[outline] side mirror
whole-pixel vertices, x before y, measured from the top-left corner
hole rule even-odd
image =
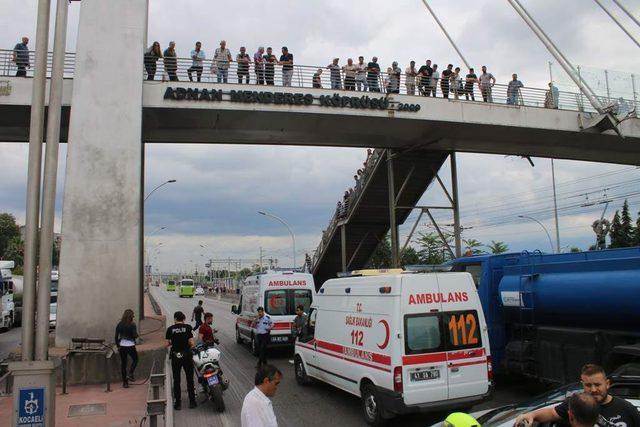
[[[238,314],[238,309],[237,305],[232,305],[231,310],[232,313],[234,314]]]

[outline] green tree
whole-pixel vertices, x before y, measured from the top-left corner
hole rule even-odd
[[[14,236],[8,243],[6,248],[4,252],[3,259],[9,260],[13,260],[17,266],[22,266],[24,259],[24,243],[19,236]]]
[[[640,246],[640,210],[638,213],[638,218],[637,218],[635,227],[633,231],[633,243],[632,241],[633,246]]]
[[[409,245],[408,245],[402,253],[401,260],[401,264],[403,267],[407,265],[413,265],[420,264],[420,257],[416,249]]]
[[[378,269],[389,268],[391,265],[391,245],[390,240],[388,236],[384,236],[380,241],[365,267],[369,269]]]
[[[487,247],[491,252],[493,254],[500,254],[504,253],[508,251],[508,246],[505,242],[501,241],[496,241],[492,240],[490,245],[487,245]]]
[[[444,243],[438,234],[434,233],[419,233],[416,242],[419,248],[418,253],[421,264],[440,264],[452,258],[451,257]],[[448,244],[450,244],[452,240],[452,236],[449,234],[444,234]]]
[[[616,211],[614,215],[613,219],[611,223],[610,234],[610,248],[619,248],[624,247],[625,240],[624,236],[622,232],[622,225],[619,211]]]
[[[0,213],[0,259],[4,258],[9,259],[9,258],[5,253],[10,241],[20,235],[19,228],[13,215],[9,213]]]
[[[468,240],[463,240],[463,241],[465,245],[465,255],[478,255],[483,253],[483,250],[481,249],[484,245],[479,241],[475,239],[466,239]]]
[[[620,233],[622,240],[622,247],[629,247],[633,245],[633,226],[629,208],[628,202],[629,201],[625,200],[623,205],[621,217],[621,226]]]

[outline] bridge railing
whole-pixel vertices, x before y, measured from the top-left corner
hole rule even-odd
[[[385,149],[374,149],[368,157],[357,175],[359,178],[355,183],[353,187],[346,191],[342,201],[338,203],[336,208],[327,228],[322,233],[321,239],[311,259],[311,271],[314,271],[315,267],[322,257],[330,242],[333,234],[341,221],[347,220],[358,203],[358,200],[372,176],[379,162],[383,161],[385,157]]]
[[[378,75],[367,74],[363,84],[348,78],[342,70],[332,75],[332,71],[325,66],[294,65],[288,81],[284,72],[284,66],[275,64],[271,66],[266,64],[256,72],[256,64],[252,63],[243,66],[236,62],[222,63],[208,59],[195,66],[191,58],[160,58],[155,61],[147,60],[141,54],[141,60],[144,64],[143,79],[161,81],[175,80],[180,81],[199,81],[209,83],[238,83],[242,77],[242,83],[258,84],[260,80],[267,85],[306,88],[318,87],[331,90],[346,90],[352,85],[356,95],[361,84],[383,93],[397,93],[405,95],[423,96],[425,91],[420,89],[420,78],[416,77],[415,90],[408,83],[406,74],[401,73],[399,78],[391,77],[383,68]],[[553,92],[546,88],[523,87],[509,97],[507,84],[495,84],[491,89],[490,97],[483,93],[478,83],[473,85],[470,92],[465,89],[465,76],[460,74],[462,81],[457,84],[445,80],[431,81],[431,90],[435,89],[436,97],[443,98],[443,88],[449,88],[448,99],[472,100],[496,104],[506,104],[510,102],[515,106],[526,106],[588,112],[595,111],[583,94],[579,93],[561,91]],[[15,76],[18,70],[17,65],[13,60],[13,50],[0,50],[0,77]],[[636,111],[640,111],[640,99],[630,99],[598,97],[604,105],[617,104],[622,111],[630,111],[635,107]],[[75,53],[65,53],[65,78],[73,78],[75,64]],[[28,52],[31,67],[26,70],[27,77],[33,77],[34,52]],[[47,64],[47,77],[51,74],[52,53],[49,52]]]

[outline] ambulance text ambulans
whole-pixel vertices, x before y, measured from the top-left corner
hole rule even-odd
[[[271,318],[273,325],[271,330],[269,346],[293,345],[295,341],[292,332],[292,323],[295,316],[295,310],[298,305],[302,305],[307,313],[314,298],[315,290],[312,274],[286,271],[284,272],[268,272],[252,276],[246,278],[243,284],[239,306],[232,306],[232,312],[238,315],[236,322],[236,342],[241,343],[247,341],[251,343],[252,353],[257,354],[257,346],[255,338],[255,328],[251,325],[257,317],[257,307],[264,307],[266,314]]]
[[[304,336],[297,340],[295,350],[295,375],[299,384],[307,384],[311,378],[327,383],[360,397],[365,419],[371,425],[381,425],[389,418],[402,413],[460,408],[466,408],[489,397],[491,382],[491,367],[486,322],[471,274],[442,272],[428,273],[401,273],[369,275],[366,271],[354,276],[328,280],[318,292],[309,315],[309,321]]]

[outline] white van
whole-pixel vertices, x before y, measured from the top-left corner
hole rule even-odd
[[[361,398],[365,419],[371,425],[380,425],[397,414],[455,408],[466,409],[488,397],[491,389],[491,365],[487,327],[478,295],[470,273],[398,273],[374,275],[364,271],[349,277],[327,280],[318,292],[310,313],[306,332],[295,343],[295,375],[299,384],[308,384],[311,378],[331,384]]]
[[[239,306],[232,306],[232,313],[238,314],[236,322],[236,341],[241,344],[246,340],[250,342],[253,354],[257,354],[257,346],[254,337],[256,329],[251,325],[257,317],[257,308],[262,306],[273,322],[269,346],[278,346],[293,345],[295,340],[292,334],[292,323],[295,316],[295,308],[299,305],[303,305],[305,310],[308,314],[315,292],[315,286],[312,274],[286,271],[284,272],[268,272],[252,276],[246,278],[243,284]]]

